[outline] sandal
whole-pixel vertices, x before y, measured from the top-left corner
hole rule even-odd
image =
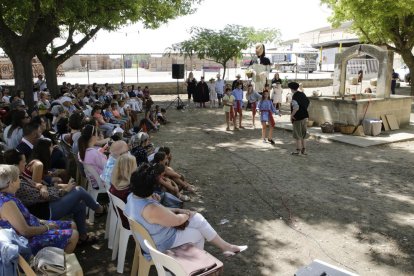
[[[187,202],[191,200],[189,196],[185,195],[180,195],[179,199],[185,202]]]
[[[192,185],[187,185],[189,186],[184,187],[185,190],[191,192],[191,193],[195,193],[197,191],[196,187]]]
[[[303,148],[301,150],[301,154],[303,155],[307,155],[306,150],[307,149]]]
[[[77,246],[81,246],[90,245],[94,244],[98,242],[98,238],[95,236],[87,236],[85,240],[84,238],[83,240],[79,238],[77,245]]]
[[[223,255],[228,258],[229,257],[235,256],[236,255],[246,250],[247,248],[248,250],[248,246],[246,245],[242,245],[244,246],[238,246],[239,248],[239,250],[235,252],[231,251],[226,251],[222,252]]]
[[[296,155],[296,156],[300,154],[301,150],[302,149],[296,149],[296,152],[291,152],[291,155]]]

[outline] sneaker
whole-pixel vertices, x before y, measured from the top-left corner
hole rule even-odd
[[[263,139],[263,143],[267,143],[266,139]]]
[[[268,139],[268,140],[273,146],[275,143],[273,139]]]

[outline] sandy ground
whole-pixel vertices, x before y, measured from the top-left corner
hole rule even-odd
[[[207,250],[224,262],[224,275],[292,275],[301,267],[317,259],[362,275],[414,275],[414,173],[412,169],[414,146],[412,141],[371,148],[361,148],[339,143],[310,139],[308,144],[309,156],[293,156],[289,154],[295,147],[290,132],[276,128],[274,135],[275,146],[262,142],[259,129],[252,128],[250,111],[244,116],[246,129],[236,132],[226,132],[222,109],[190,108],[179,112],[172,107],[166,112],[171,123],[152,135],[153,144],[172,147],[173,159],[172,168],[184,174],[200,191],[187,206],[201,212],[223,238],[237,244],[248,244],[250,249],[237,256],[229,259],[223,258],[218,250],[211,245],[205,245]],[[77,254],[86,275],[116,275],[116,262],[110,262],[111,251],[107,249],[106,240],[90,248],[79,248]],[[129,275],[132,261],[134,241],[130,239],[124,275]],[[96,221],[94,230],[103,237],[104,217]],[[159,95],[155,100],[165,106],[172,97]],[[221,224],[222,219],[227,219],[229,223]]]

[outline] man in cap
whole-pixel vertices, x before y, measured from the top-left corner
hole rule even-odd
[[[232,86],[232,91],[237,88],[238,84],[239,83],[241,82],[240,77],[241,79],[241,75],[239,74],[236,75],[236,80],[233,81]],[[243,90],[243,83],[241,89]]]
[[[224,80],[222,80],[220,74],[217,74],[217,79],[215,84],[215,88],[217,95],[218,103],[220,107],[222,104],[222,99],[224,95],[224,91],[225,85]]]
[[[63,107],[65,111],[66,111],[70,114],[72,114],[72,112],[76,110],[76,108],[73,103],[73,99],[70,97],[68,93],[65,93],[60,99],[60,103]]]
[[[306,155],[306,145],[305,140],[307,137],[307,118],[309,117],[308,112],[309,100],[303,92],[298,91],[299,85],[297,82],[290,82],[288,85],[292,92],[293,93],[291,105],[291,120],[293,127],[293,137],[296,142],[296,152],[292,152],[292,155],[297,155],[301,154]]]

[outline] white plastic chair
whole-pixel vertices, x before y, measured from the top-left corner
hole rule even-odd
[[[109,249],[113,249],[113,244],[116,232],[116,229],[118,221],[118,217],[117,217],[111,197],[110,197],[108,193],[109,201],[109,205],[108,210],[106,223],[105,234],[104,238],[109,240],[108,241],[108,247]]]
[[[196,247],[190,243],[181,245],[181,246],[167,250],[165,254],[155,249],[151,243],[144,239],[145,246],[149,249],[151,257],[157,269],[158,276],[163,276],[172,275],[164,270],[167,269],[177,276],[186,276],[195,275],[203,276],[221,274],[223,267],[223,263],[205,251]]]
[[[87,164],[83,164],[84,171],[87,179],[88,181],[88,185],[87,189],[88,193],[92,196],[95,201],[97,200],[98,194],[105,193],[107,192],[106,188],[103,182],[96,171],[92,166]],[[92,223],[94,222],[94,210],[88,209],[89,215],[89,222]],[[99,189],[95,189],[92,187],[94,182],[98,185]],[[108,219],[109,215],[107,218],[107,222],[108,224]]]
[[[129,222],[130,228],[133,233],[134,240],[136,245],[135,249],[133,262],[131,272],[131,276],[148,276],[151,266],[154,265],[153,260],[147,260],[143,254],[140,243],[138,237],[139,235],[143,239],[149,241],[151,245],[156,246],[152,238],[144,227],[139,223],[127,216]]]
[[[117,216],[117,220],[116,229],[113,245],[112,254],[112,260],[115,260],[118,254],[117,271],[119,273],[123,273],[126,253],[127,249],[129,238],[132,234],[132,231],[123,227],[121,217],[120,211],[124,213],[125,207],[125,203],[120,199],[108,191],[108,194],[111,200],[115,210]]]
[[[109,249],[113,249],[113,243],[115,235],[116,227],[118,220],[116,213],[115,213],[111,198],[108,195],[109,199],[109,205],[107,213],[107,218],[106,223],[105,234],[104,238],[109,240],[108,241],[108,247]],[[110,187],[110,184],[103,180],[102,175],[100,177],[101,180],[104,184],[106,191],[109,191]]]
[[[188,275],[184,270],[180,264],[176,262],[173,258],[162,253],[157,250],[153,247],[151,245],[147,240],[144,240],[144,242],[145,246],[149,249],[151,257],[156,267],[158,276],[163,276],[172,275],[170,274],[166,274],[164,267],[166,268],[177,276],[186,276]]]

